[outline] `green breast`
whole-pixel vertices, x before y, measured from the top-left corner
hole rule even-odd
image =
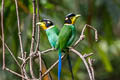
[[[71,37],[72,35],[72,30],[76,29],[75,28],[74,25],[64,25],[59,35],[58,44],[59,44],[59,48],[62,50],[67,47],[67,43]]]
[[[56,43],[56,42],[58,39],[59,30],[57,30],[59,29],[55,26],[51,28],[46,30],[46,33],[51,46],[54,47],[55,47]]]

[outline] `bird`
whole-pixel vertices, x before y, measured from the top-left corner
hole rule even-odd
[[[55,48],[56,42],[58,39],[59,30],[55,24],[54,26],[54,23],[49,19],[43,19],[39,22],[35,24],[40,25],[41,28],[42,26],[43,30],[45,30],[47,36],[50,44],[52,48]]]
[[[45,30],[47,36],[50,44],[52,48],[55,48],[56,43],[58,39],[59,32],[60,32],[57,26],[55,25],[54,24],[50,19],[43,19],[39,22],[35,24],[40,25],[41,28],[42,26],[43,30]],[[67,57],[69,67],[72,77],[73,78],[74,78],[72,70],[72,67],[69,55]]]
[[[62,28],[59,34],[58,39],[56,43],[56,44],[55,48],[58,49],[59,60],[58,69],[58,80],[60,80],[61,70],[61,62],[62,64],[61,59],[61,53],[65,51],[66,51],[66,50],[70,45],[71,47],[72,42],[73,42],[76,35],[76,30],[75,25],[74,25],[78,17],[80,17],[80,16],[78,13],[77,15],[73,13],[69,13],[65,18],[63,27]],[[69,59],[69,56],[68,57]]]

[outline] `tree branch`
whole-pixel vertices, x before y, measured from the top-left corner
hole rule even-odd
[[[33,58],[37,58],[39,55],[34,52],[34,53],[26,58],[25,63],[22,64],[26,64],[28,60],[29,60],[32,55]],[[51,48],[44,51],[39,52],[42,54],[43,54],[47,53],[56,49],[53,48]],[[22,58],[18,57],[20,60],[24,60]]]
[[[90,79],[91,80],[93,80],[92,77],[91,71],[90,70],[88,64],[83,55],[76,50],[72,48],[70,48],[70,51],[74,52],[76,54],[81,58],[84,63],[89,75]]]
[[[40,37],[40,26],[38,25],[37,29],[38,27],[38,34],[37,34],[38,36],[37,39],[38,37],[37,41],[35,53],[39,50]],[[41,21],[40,20],[39,11],[39,0],[37,0],[37,22]]]
[[[11,55],[18,66],[20,67],[20,64],[19,63],[13,54],[13,53],[4,41],[4,44],[7,49]],[[1,35],[0,38],[2,41]]]
[[[20,67],[20,64],[15,57],[10,49],[7,45],[6,43],[5,46],[8,50],[11,55],[18,66]]]
[[[92,65],[93,63],[93,61],[89,56],[88,61],[90,67],[93,80],[95,80],[94,70]]]
[[[82,30],[81,34],[79,38],[75,43],[73,47],[77,46],[81,40],[83,40],[85,37],[84,33],[86,28],[87,27],[88,27],[93,30],[95,31],[95,40],[98,41],[98,35],[97,30],[93,27],[87,24],[86,23]]]
[[[31,58],[30,56],[30,73],[33,79],[35,79],[35,78],[32,67],[33,66],[32,62],[32,58],[31,54],[32,55],[34,51],[34,45],[35,35],[36,23],[36,0],[32,0],[33,10],[33,22],[32,35],[32,39],[31,43],[30,54]]]
[[[22,41],[21,32],[20,25],[20,21],[18,9],[18,4],[17,0],[15,0],[16,10],[17,17],[18,27],[18,33],[20,44],[21,53],[22,59],[24,56],[24,54]],[[22,68],[21,69],[21,74],[24,76]],[[22,80],[24,80],[23,77]]]
[[[4,71],[5,67],[5,47],[4,43],[5,45],[4,36],[4,21],[3,23],[4,19],[4,0],[2,0],[2,4],[1,13],[1,24],[2,36],[2,44],[3,56],[3,64],[2,68]]]
[[[17,0],[15,0],[16,10],[17,17],[18,27],[18,37],[19,35],[20,46],[22,57],[24,56],[23,46],[22,41],[21,35],[20,22],[19,14],[18,9],[18,4]]]
[[[39,71],[40,69],[39,74],[39,79],[42,80],[42,63],[41,54],[38,50],[39,60],[39,64],[40,68]]]
[[[27,80],[31,80],[29,79],[28,79],[21,75],[13,71],[8,68],[5,67],[5,71],[6,70],[11,73],[18,76]]]

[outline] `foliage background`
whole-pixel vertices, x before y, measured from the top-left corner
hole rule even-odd
[[[94,34],[93,31],[86,30],[86,36],[85,40],[81,41],[79,45],[76,49],[84,54],[84,53],[88,53],[92,52],[94,53],[93,58],[95,59],[94,66],[93,64],[95,71],[95,76],[96,80],[120,80],[120,51],[120,0],[40,0],[40,13],[41,19],[46,18],[50,19],[57,25],[59,29],[61,29],[64,22],[64,17],[69,13],[78,13],[82,15],[76,22],[77,34],[76,38],[77,40],[79,36],[83,27],[86,23],[91,25],[95,27],[98,31],[99,35],[99,41],[95,42],[94,38]],[[4,24],[5,28],[5,41],[13,52],[16,57],[20,56],[20,50],[18,38],[17,27],[17,20],[14,0],[5,0]],[[22,35],[24,50],[27,51],[27,55],[29,55],[30,44],[31,40],[32,24],[32,0],[18,0],[19,6],[20,19],[21,21]],[[89,79],[88,74],[84,65],[80,59],[79,58],[79,57],[74,54],[70,53],[71,59],[72,59],[73,71],[75,76],[75,80],[87,80]],[[2,71],[2,45],[0,40],[0,80],[20,80],[20,78],[6,71]],[[48,67],[54,63],[58,57],[58,56],[57,52],[51,52],[51,53],[43,55],[44,60],[46,61],[47,67]],[[13,60],[8,52],[6,50],[6,65],[11,69],[17,72],[21,72],[20,71]],[[50,48],[50,45],[48,41],[44,31],[41,29],[41,31],[40,50],[44,50]],[[71,80],[71,78],[66,59],[65,59],[62,66],[62,80]],[[57,80],[57,67],[51,71],[51,74],[54,80]],[[34,65],[35,63],[34,69],[37,76],[38,69],[39,69],[37,64],[39,60],[35,60]],[[0,12],[1,10],[1,0],[0,1]],[[26,70],[29,70],[29,66],[27,66]],[[1,28],[0,30],[0,35],[1,33]]]

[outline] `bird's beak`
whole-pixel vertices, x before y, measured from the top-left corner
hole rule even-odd
[[[74,17],[77,18],[81,16],[82,15],[78,14]]]
[[[46,27],[44,22],[39,22],[35,24],[38,25],[44,29],[45,30],[48,28]]]
[[[37,24],[36,22],[36,25],[40,25],[40,27],[43,23],[42,22],[38,22]]]

